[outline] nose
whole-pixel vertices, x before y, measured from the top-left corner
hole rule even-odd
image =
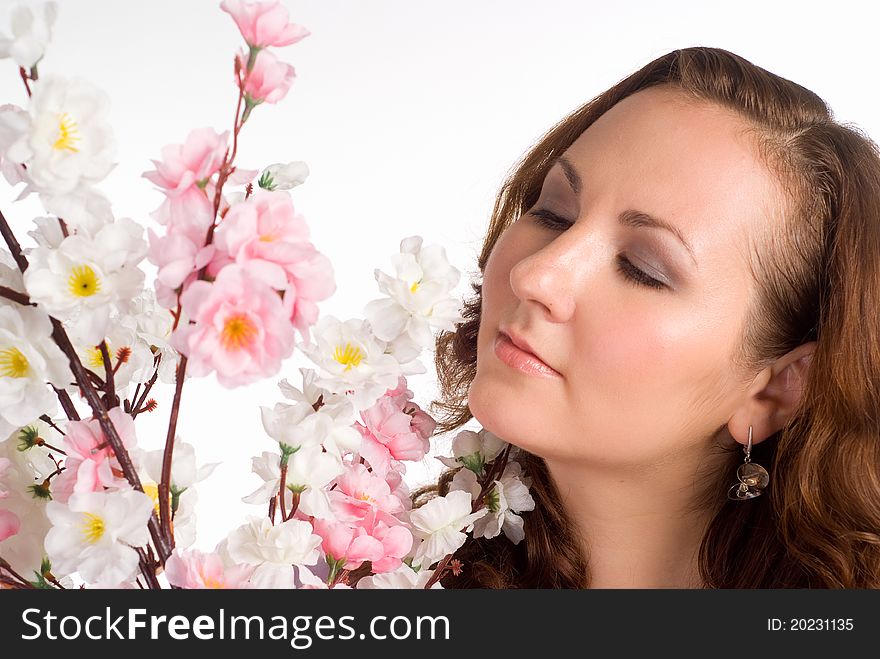
[[[568,234],[560,236],[540,249],[522,258],[510,270],[509,280],[512,291],[521,301],[535,304],[541,306],[548,321],[562,323],[568,321],[574,315],[578,275],[585,257],[583,245],[569,239],[572,229]],[[583,243],[583,238],[578,242]]]

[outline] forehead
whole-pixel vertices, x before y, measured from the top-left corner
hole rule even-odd
[[[779,197],[776,181],[758,153],[745,121],[725,108],[705,102],[690,101],[673,89],[654,87],[636,93],[620,101],[584,131],[564,154],[583,178],[582,200],[618,211],[628,208],[643,211],[663,219],[677,227],[693,246],[700,269],[712,261],[729,258],[731,250],[737,251],[745,267],[749,245],[759,241],[762,230],[773,220]],[[560,168],[556,166],[554,176],[565,182]]]

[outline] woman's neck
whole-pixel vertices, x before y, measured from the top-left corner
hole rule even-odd
[[[698,494],[697,460],[692,466],[682,462],[637,472],[608,471],[604,468],[547,459],[547,466],[561,497],[565,511],[585,541],[583,545],[590,569],[590,588],[703,588],[698,569],[698,557],[701,540],[714,511],[695,510],[694,503]]]

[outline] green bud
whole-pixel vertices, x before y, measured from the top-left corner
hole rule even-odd
[[[49,480],[48,479],[39,484],[35,484],[27,488],[30,491],[33,497],[37,499],[52,500],[49,484]]]
[[[259,187],[267,190],[271,191],[275,189],[276,185],[271,175],[268,171],[264,171],[261,176],[258,182]]]
[[[293,447],[289,445],[279,441],[279,447],[281,451],[281,457],[280,466],[283,467],[287,466],[290,457],[298,451],[300,447]]]
[[[458,458],[458,462],[459,462],[468,469],[478,475],[482,474],[485,464],[483,456],[480,452],[477,452],[466,456],[462,456]]]
[[[18,437],[19,442],[17,447],[19,451],[23,452],[28,450],[37,445],[40,438],[38,429],[34,426],[27,426],[22,428]]]

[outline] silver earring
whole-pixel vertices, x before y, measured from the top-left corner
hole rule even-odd
[[[751,424],[749,428],[748,444],[744,448],[745,456],[744,463],[737,468],[737,476],[738,482],[731,487],[728,492],[728,498],[732,500],[746,500],[760,496],[769,482],[769,474],[762,466],[751,462],[752,434]]]

